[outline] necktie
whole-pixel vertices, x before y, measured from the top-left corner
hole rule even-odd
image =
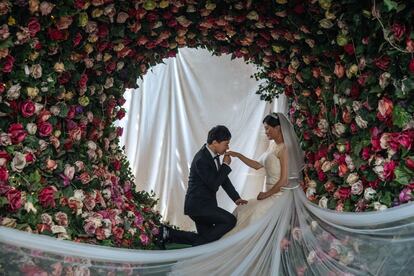
[[[218,155],[214,157],[214,159],[217,165],[217,171],[220,167],[220,162],[219,155]]]

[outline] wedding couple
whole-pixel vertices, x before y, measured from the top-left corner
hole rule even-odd
[[[265,214],[273,204],[283,188],[288,185],[288,179],[298,176],[303,166],[303,154],[301,150],[293,127],[287,118],[282,113],[272,113],[263,118],[263,124],[267,138],[274,141],[268,149],[257,161],[247,158],[243,154],[233,151],[229,151],[229,144],[231,137],[230,131],[224,126],[216,126],[208,132],[207,142],[194,157],[190,170],[188,188],[185,200],[184,212],[195,222],[197,233],[177,230],[164,226],[160,227],[160,232],[157,240],[160,247],[165,248],[165,242],[189,244],[193,246],[201,245],[215,241],[226,235],[230,235],[243,229]],[[264,168],[266,172],[266,190],[258,194],[257,199],[247,200],[242,199],[232,184],[228,176],[231,171],[230,165],[232,156],[238,158],[249,167],[256,169]],[[227,194],[238,206],[233,214],[219,207],[217,203],[216,194],[220,186],[224,189]],[[220,154],[224,156],[221,164],[219,158]]]

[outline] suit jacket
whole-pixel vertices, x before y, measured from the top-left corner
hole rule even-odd
[[[232,171],[229,166],[222,164],[218,171],[215,162],[205,144],[196,154],[192,162],[190,170],[188,187],[185,199],[184,212],[187,215],[203,215],[208,214],[212,207],[217,207],[217,203],[216,194],[220,186],[221,186],[232,200],[235,201],[241,197],[235,189],[227,175]]]

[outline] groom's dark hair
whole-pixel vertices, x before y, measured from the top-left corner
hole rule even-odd
[[[231,139],[231,134],[228,128],[222,125],[218,125],[214,127],[208,132],[207,142],[208,144],[212,144],[215,139],[218,142],[226,141]]]

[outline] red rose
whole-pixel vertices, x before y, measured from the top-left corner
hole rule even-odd
[[[23,125],[19,123],[13,123],[15,124],[11,124],[8,130],[8,132],[12,141],[13,144],[17,144],[23,141],[25,138],[27,134],[23,127]]]
[[[305,11],[304,5],[303,4],[299,4],[294,7],[294,12],[297,14],[303,14]]]
[[[349,43],[344,46],[344,50],[348,55],[352,55],[356,52],[355,51],[354,47],[352,43]]]
[[[118,160],[114,160],[112,163],[113,166],[115,171],[120,171],[121,167],[121,162]]]
[[[356,124],[353,122],[350,124],[351,133],[354,134],[356,134],[358,132],[358,128]]]
[[[366,148],[363,148],[361,153],[363,161],[364,160],[368,160],[370,157],[371,156],[369,147],[364,147]]]
[[[32,163],[35,159],[35,155],[34,157],[33,153],[30,152],[25,155],[25,159],[27,163]]]
[[[6,168],[2,167],[0,167],[0,183],[3,183],[7,181],[9,176],[8,171]]]
[[[5,90],[6,85],[4,83],[0,82],[0,94],[2,94]]]
[[[405,25],[398,23],[394,23],[391,28],[393,33],[394,38],[399,41],[401,40],[406,32],[406,28]]]
[[[390,57],[386,56],[380,58],[378,58],[374,60],[374,64],[379,68],[385,71],[386,70],[387,70],[389,66],[391,61]]]
[[[116,68],[116,63],[113,61],[109,62],[108,61],[105,67],[106,72],[109,74],[111,74]]]
[[[339,199],[344,200],[350,197],[351,193],[351,188],[349,187],[340,187],[335,193],[335,194]]]
[[[122,120],[120,119],[124,118],[125,114],[126,114],[124,109],[120,109],[117,113],[116,117],[117,117],[118,120]]]
[[[0,151],[0,159],[6,159],[6,161],[10,160],[10,158],[9,154],[5,151]]]
[[[31,116],[35,113],[36,107],[35,109],[35,104],[31,101],[30,100],[26,100],[26,101],[22,103],[21,108],[21,112],[23,117],[27,118]]]
[[[414,74],[414,58],[412,59],[411,60],[408,65],[408,69],[410,73]]]
[[[104,37],[108,36],[109,30],[107,26],[105,25],[102,25],[98,26],[98,31],[97,33],[98,37],[102,38],[106,38]]]
[[[28,25],[29,32],[31,37],[33,37],[41,30],[41,26],[37,19],[37,18],[34,18],[34,17],[29,20]]]
[[[7,197],[11,211],[16,211],[21,208],[22,204],[21,196],[21,192],[19,190],[15,189],[10,189],[7,193]]]
[[[389,181],[394,179],[395,175],[394,176],[394,172],[396,165],[396,164],[394,160],[389,161],[391,162],[385,162],[384,165],[384,172],[383,170],[385,180]]]
[[[324,181],[326,180],[326,174],[321,170],[319,171],[318,172],[318,177],[319,181],[323,182]]]
[[[48,122],[42,122],[38,124],[38,131],[40,136],[45,137],[50,135],[53,129],[52,124]]]
[[[67,36],[67,33],[63,31],[59,30],[55,28],[48,28],[48,34],[50,39],[57,41],[62,40],[66,40]]]
[[[112,229],[112,232],[115,238],[118,239],[122,239],[124,233],[124,229],[120,227],[116,226],[115,225]]]
[[[75,36],[72,41],[73,43],[73,47],[75,47],[79,45],[82,40],[82,35],[78,32]]]
[[[80,80],[78,82],[79,87],[82,89],[82,88],[86,88],[87,82],[88,82],[88,78],[87,74],[83,73],[85,74],[82,74]]]
[[[123,133],[123,128],[121,127],[117,127],[116,132],[118,137],[121,137]]]
[[[44,208],[50,207],[54,208],[55,206],[55,198],[54,200],[55,192],[57,191],[55,187],[53,186],[49,186],[44,188],[39,192],[38,196],[39,202]]]
[[[397,142],[406,149],[411,149],[413,143],[414,137],[414,131],[410,131],[412,132],[405,132],[400,135],[396,136],[395,137],[395,141],[397,144]]]
[[[63,72],[58,78],[58,83],[62,85],[65,84],[69,82],[71,78],[71,74],[67,71]]]
[[[405,164],[410,170],[414,171],[414,160],[409,157],[405,159]]]
[[[74,4],[75,8],[80,9],[84,9],[86,6],[86,1],[84,0],[75,0]]]
[[[15,60],[13,56],[9,55],[5,58],[5,62],[4,60],[2,71],[5,73],[10,73],[12,71],[14,63]]]

